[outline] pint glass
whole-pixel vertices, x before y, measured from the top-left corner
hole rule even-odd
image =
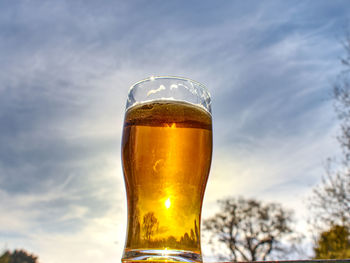
[[[210,168],[212,152],[212,130],[211,101],[210,96],[204,86],[199,83],[189,79],[174,77],[151,77],[133,85],[128,93],[122,140],[122,158],[124,177],[127,195],[128,213],[128,220],[126,242],[122,262],[145,261],[156,261],[201,262],[200,227],[202,201]]]

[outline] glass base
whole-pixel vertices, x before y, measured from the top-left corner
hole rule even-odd
[[[124,251],[124,254],[122,260],[123,263],[140,262],[144,261],[151,262],[202,262],[202,258],[201,254],[188,251],[180,250],[169,250],[143,249],[137,250],[139,249],[130,250]]]

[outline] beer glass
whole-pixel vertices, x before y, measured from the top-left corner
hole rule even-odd
[[[211,99],[209,93],[203,85],[193,80],[177,77],[152,77],[136,83],[130,89],[127,100],[122,141],[122,158],[124,177],[127,195],[128,215],[127,234],[122,262],[147,261],[154,261],[201,262],[200,226],[202,202],[211,163],[212,149],[212,132]]]

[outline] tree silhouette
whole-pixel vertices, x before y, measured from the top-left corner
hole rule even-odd
[[[282,208],[279,204],[272,203],[264,204],[254,199],[232,198],[228,198],[223,200],[218,200],[221,210],[215,216],[204,221],[204,231],[211,233],[210,242],[212,244],[221,243],[228,249],[229,253],[225,255],[221,255],[221,259],[228,259],[233,261],[242,260],[247,261],[266,260],[272,252],[283,249],[280,243],[281,239],[293,233],[291,226],[291,212]]]
[[[158,219],[155,217],[154,212],[148,212],[143,218],[142,228],[143,232],[143,236],[145,240],[150,241],[155,232],[158,230],[159,224]]]
[[[350,258],[350,248],[349,229],[344,226],[335,225],[329,230],[322,233],[321,234],[314,249],[315,255],[315,259],[339,259]]]
[[[9,263],[10,261],[11,253],[8,251],[4,252],[6,253],[2,253],[4,254],[0,256],[0,263]]]
[[[0,257],[0,263],[37,263],[38,261],[37,262],[38,257],[28,253],[26,251],[22,250],[16,250],[11,253],[10,251],[3,252],[5,253]]]

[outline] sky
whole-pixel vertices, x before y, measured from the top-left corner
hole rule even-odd
[[[344,53],[341,41],[350,20],[350,6],[348,1],[222,1],[138,1],[68,1],[19,1],[5,0],[0,3],[0,250],[23,248],[39,256],[40,263],[119,262],[124,247],[126,223],[126,196],[121,164],[120,149],[124,112],[128,90],[133,83],[150,76],[170,75],[187,77],[203,83],[211,93],[214,142],[212,166],[204,200],[202,218],[208,218],[218,210],[216,200],[231,196],[253,197],[265,202],[280,202],[284,207],[295,210],[298,231],[307,232],[307,215],[306,200],[324,173],[324,165],[327,158],[340,155],[336,137],[339,133],[339,123],[333,110],[332,85],[343,68],[339,60]],[[206,259],[212,259],[210,250],[203,239],[203,252]]]

